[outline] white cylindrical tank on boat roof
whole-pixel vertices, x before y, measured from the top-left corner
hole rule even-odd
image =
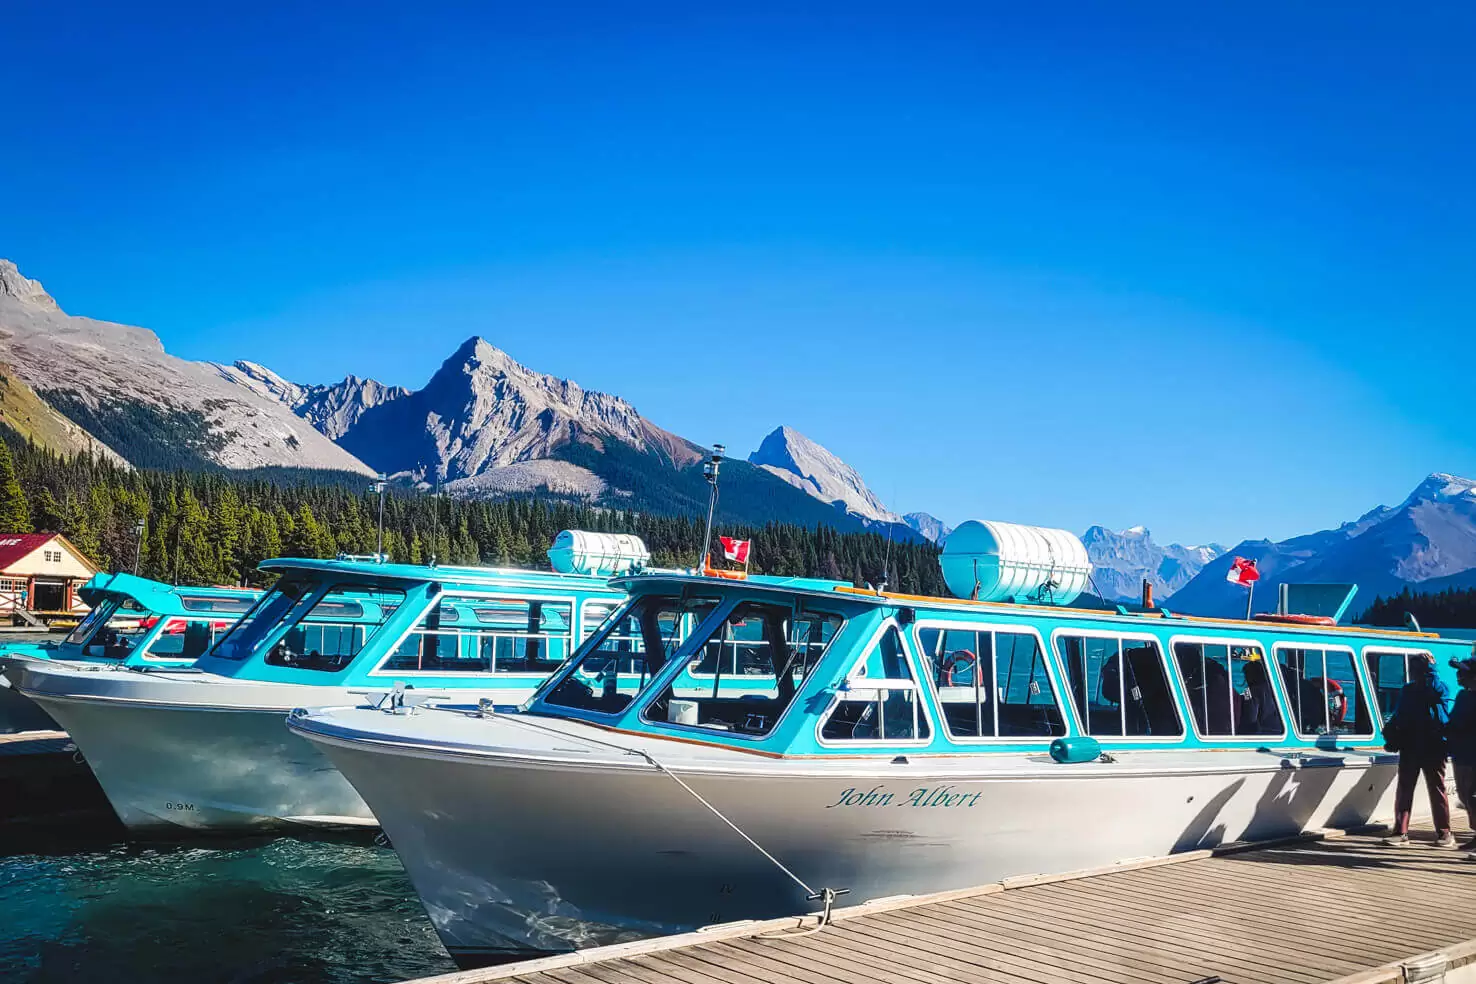
[[[642,570],[649,564],[650,553],[641,538],[632,534],[601,533],[576,530],[566,530],[559,533],[547,554],[555,572],[612,577]]]
[[[1069,605],[1086,589],[1092,566],[1082,541],[1069,531],[1001,522],[970,520],[957,527],[948,537],[939,560],[948,589],[957,597],[985,601],[1014,601]]]

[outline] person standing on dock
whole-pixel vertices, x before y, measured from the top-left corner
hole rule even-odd
[[[1431,802],[1432,819],[1437,833],[1436,847],[1454,847],[1456,842],[1451,829],[1450,809],[1445,785],[1447,744],[1447,690],[1435,673],[1433,657],[1422,655],[1408,659],[1409,680],[1401,690],[1394,714],[1384,729],[1391,749],[1399,752],[1394,831],[1382,841],[1388,846],[1404,846],[1410,844],[1409,831],[1415,786],[1423,773]]]
[[[1458,802],[1465,810],[1472,830],[1476,832],[1476,802],[1472,802],[1476,789],[1476,657],[1458,660],[1451,660],[1450,664],[1456,671],[1460,689],[1453,702],[1447,727],[1447,736]],[[1471,859],[1476,861],[1476,835],[1463,846],[1472,853]]]

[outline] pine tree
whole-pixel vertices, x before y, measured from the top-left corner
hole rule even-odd
[[[18,479],[10,447],[0,440],[0,533],[26,533],[32,530],[29,506],[26,495]]]

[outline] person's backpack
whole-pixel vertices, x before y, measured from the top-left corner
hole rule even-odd
[[[1403,729],[1396,714],[1392,716],[1384,724],[1382,730],[1384,738],[1384,749],[1389,752],[1396,753],[1400,751],[1400,745]]]

